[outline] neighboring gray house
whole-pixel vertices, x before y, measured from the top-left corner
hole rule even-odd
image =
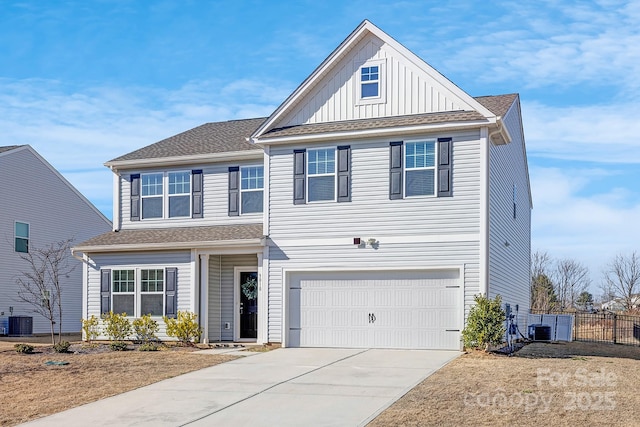
[[[523,325],[529,308],[530,213],[532,207],[519,97],[515,94],[472,98],[406,48],[366,20],[267,118],[208,123],[105,163],[114,173],[114,231],[82,243],[74,249],[85,257],[85,317],[112,309],[136,316],[148,313],[158,316],[186,309],[199,314],[206,341],[237,341],[278,342],[291,347],[362,347],[459,349],[466,314],[476,294],[502,295],[504,302],[519,307]]]
[[[101,213],[60,174],[29,145],[0,147],[0,251],[0,317],[4,320],[0,326],[6,325],[7,316],[33,316],[33,333],[48,333],[50,329],[49,321],[33,312],[33,306],[17,301],[18,286],[16,280],[24,271],[28,271],[29,265],[20,258],[21,253],[71,238],[77,243],[109,230],[111,222]],[[77,332],[81,331],[82,283],[82,263],[69,255],[70,262],[77,263],[77,268],[64,284],[63,293],[63,332]]]

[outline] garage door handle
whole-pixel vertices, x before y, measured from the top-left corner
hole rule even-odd
[[[451,332],[458,332],[461,330],[457,329],[447,329],[444,331]]]

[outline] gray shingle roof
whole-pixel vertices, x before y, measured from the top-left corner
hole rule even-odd
[[[265,118],[253,118],[255,119],[234,120],[222,122],[208,123],[160,141],[114,159],[106,163],[121,161],[196,155],[249,150],[262,150],[245,140],[264,122]]]
[[[273,129],[266,133],[260,138],[261,140],[279,137],[338,132],[360,131],[384,128],[390,128],[452,122],[460,122],[481,120],[485,119],[481,114],[475,111],[452,111],[454,112],[431,113],[401,116],[331,122],[300,125]]]
[[[210,243],[240,240],[255,240],[263,237],[263,223],[252,224],[210,226],[192,227],[181,227],[158,229],[121,230],[117,232],[108,232],[78,244],[74,249],[79,251],[97,247],[111,247],[115,249],[124,245],[128,246],[165,245],[165,249],[188,247]]]
[[[518,96],[518,94],[504,94],[506,95],[474,97],[476,98],[473,98],[497,116],[504,117],[508,110],[511,106]]]
[[[0,153],[10,151],[20,147],[22,147],[22,145],[14,145],[12,146],[0,146]]]
[[[431,113],[369,119],[365,119],[300,125],[273,129],[263,135],[260,139],[266,139],[289,136],[338,132],[344,132],[420,125],[453,122],[460,122],[481,120],[485,118],[477,111],[453,111],[447,112]],[[503,116],[514,101],[517,96],[515,93],[510,95],[488,96],[474,98],[480,103],[496,115]]]

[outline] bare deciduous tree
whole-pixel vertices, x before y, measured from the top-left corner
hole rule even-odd
[[[556,262],[555,268],[552,273],[552,280],[555,286],[556,293],[560,306],[561,310],[574,307],[579,296],[582,292],[586,291],[590,284],[589,272],[588,268],[577,261],[573,259],[561,259]]]
[[[547,252],[537,251],[532,254],[531,263],[531,309],[535,311],[542,311],[547,312],[553,310],[557,302],[556,296],[553,284],[549,277],[550,271],[551,259]]]
[[[632,310],[637,303],[638,293],[640,290],[640,258],[635,251],[629,255],[618,254],[608,265],[604,273],[605,285],[616,297],[620,298],[625,310]]]
[[[58,323],[58,343],[61,339],[63,307],[62,306],[62,291],[66,281],[77,265],[69,260],[72,238],[48,245],[41,248],[30,248],[28,253],[21,254],[20,258],[27,262],[27,267],[16,281],[19,286],[17,300],[30,304],[34,312],[46,318],[50,323],[52,344],[55,344],[55,324]]]

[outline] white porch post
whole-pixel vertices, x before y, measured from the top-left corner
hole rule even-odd
[[[208,311],[209,303],[208,293],[209,277],[209,254],[202,254],[200,257],[200,325],[201,323],[203,337],[202,341],[205,345],[209,343]]]
[[[258,330],[257,343],[263,344],[268,342],[268,315],[267,317],[268,309],[268,294],[266,265],[263,261],[263,253],[257,253],[258,265],[257,271],[258,275]]]

